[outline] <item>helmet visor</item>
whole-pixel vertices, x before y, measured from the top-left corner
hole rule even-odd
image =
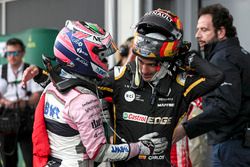
[[[111,40],[109,44],[105,46],[104,45],[101,47],[99,47],[95,46],[92,51],[97,55],[98,55],[98,57],[102,60],[103,60],[107,57],[113,54],[117,51],[117,48],[113,40]]]
[[[86,35],[84,38],[91,42],[95,44],[95,45],[92,50],[100,59],[100,60],[104,60],[107,57],[113,54],[117,51],[117,48],[111,36],[108,32],[103,31],[102,33],[95,29],[99,28],[97,27],[93,28],[89,28],[94,24],[86,22],[82,22],[82,28],[79,28],[79,26],[75,21],[67,20],[65,24],[65,25],[69,30],[74,31],[78,31]],[[88,30],[91,29],[93,30],[93,32]],[[96,33],[93,33],[94,32]]]
[[[135,35],[133,51],[137,54],[143,57],[148,58],[156,58],[160,56],[160,50],[162,46],[165,41],[161,40],[159,40],[149,37],[142,35],[138,33]]]

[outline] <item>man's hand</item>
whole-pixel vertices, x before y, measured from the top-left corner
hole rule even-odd
[[[17,103],[15,102],[13,102],[4,98],[1,98],[0,101],[1,108],[2,106],[9,109],[13,109],[17,108]]]
[[[180,124],[175,128],[174,133],[172,139],[172,144],[174,144],[186,136],[186,134],[185,130],[182,125],[183,124]]]
[[[38,67],[37,67],[33,65],[29,66],[28,69],[27,67],[23,73],[21,85],[23,86],[21,87],[26,87],[27,80],[28,81],[32,79],[37,75],[38,75],[39,71]]]
[[[138,154],[143,155],[153,155],[161,154],[166,150],[168,142],[166,138],[166,137],[159,138],[155,138],[159,135],[157,132],[152,132],[154,133],[151,133],[144,135],[137,140],[141,141],[139,143],[140,153]]]

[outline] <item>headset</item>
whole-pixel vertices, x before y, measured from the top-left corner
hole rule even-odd
[[[133,44],[133,41],[134,37],[133,36],[128,38],[127,39],[119,48],[120,55],[123,57],[127,57],[129,53],[129,50]]]

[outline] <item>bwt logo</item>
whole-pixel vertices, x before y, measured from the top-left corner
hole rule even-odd
[[[56,106],[54,106],[48,102],[47,103],[46,101],[45,108],[44,114],[49,116],[53,118],[59,119],[59,115],[60,111],[58,107]]]
[[[102,119],[100,118],[97,120],[93,120],[91,123],[92,128],[94,129],[99,128],[102,124]]]
[[[129,150],[128,146],[112,146],[111,148],[111,152],[114,153],[120,153],[129,152]]]

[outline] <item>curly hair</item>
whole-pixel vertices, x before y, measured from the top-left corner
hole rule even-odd
[[[236,28],[233,24],[233,17],[230,13],[229,10],[220,4],[212,4],[214,5],[207,6],[201,9],[198,16],[199,17],[206,14],[210,14],[212,17],[213,26],[215,27],[215,31],[219,30],[222,26],[225,27],[226,32],[226,36],[230,38],[230,37],[234,37],[237,36],[237,32]]]

